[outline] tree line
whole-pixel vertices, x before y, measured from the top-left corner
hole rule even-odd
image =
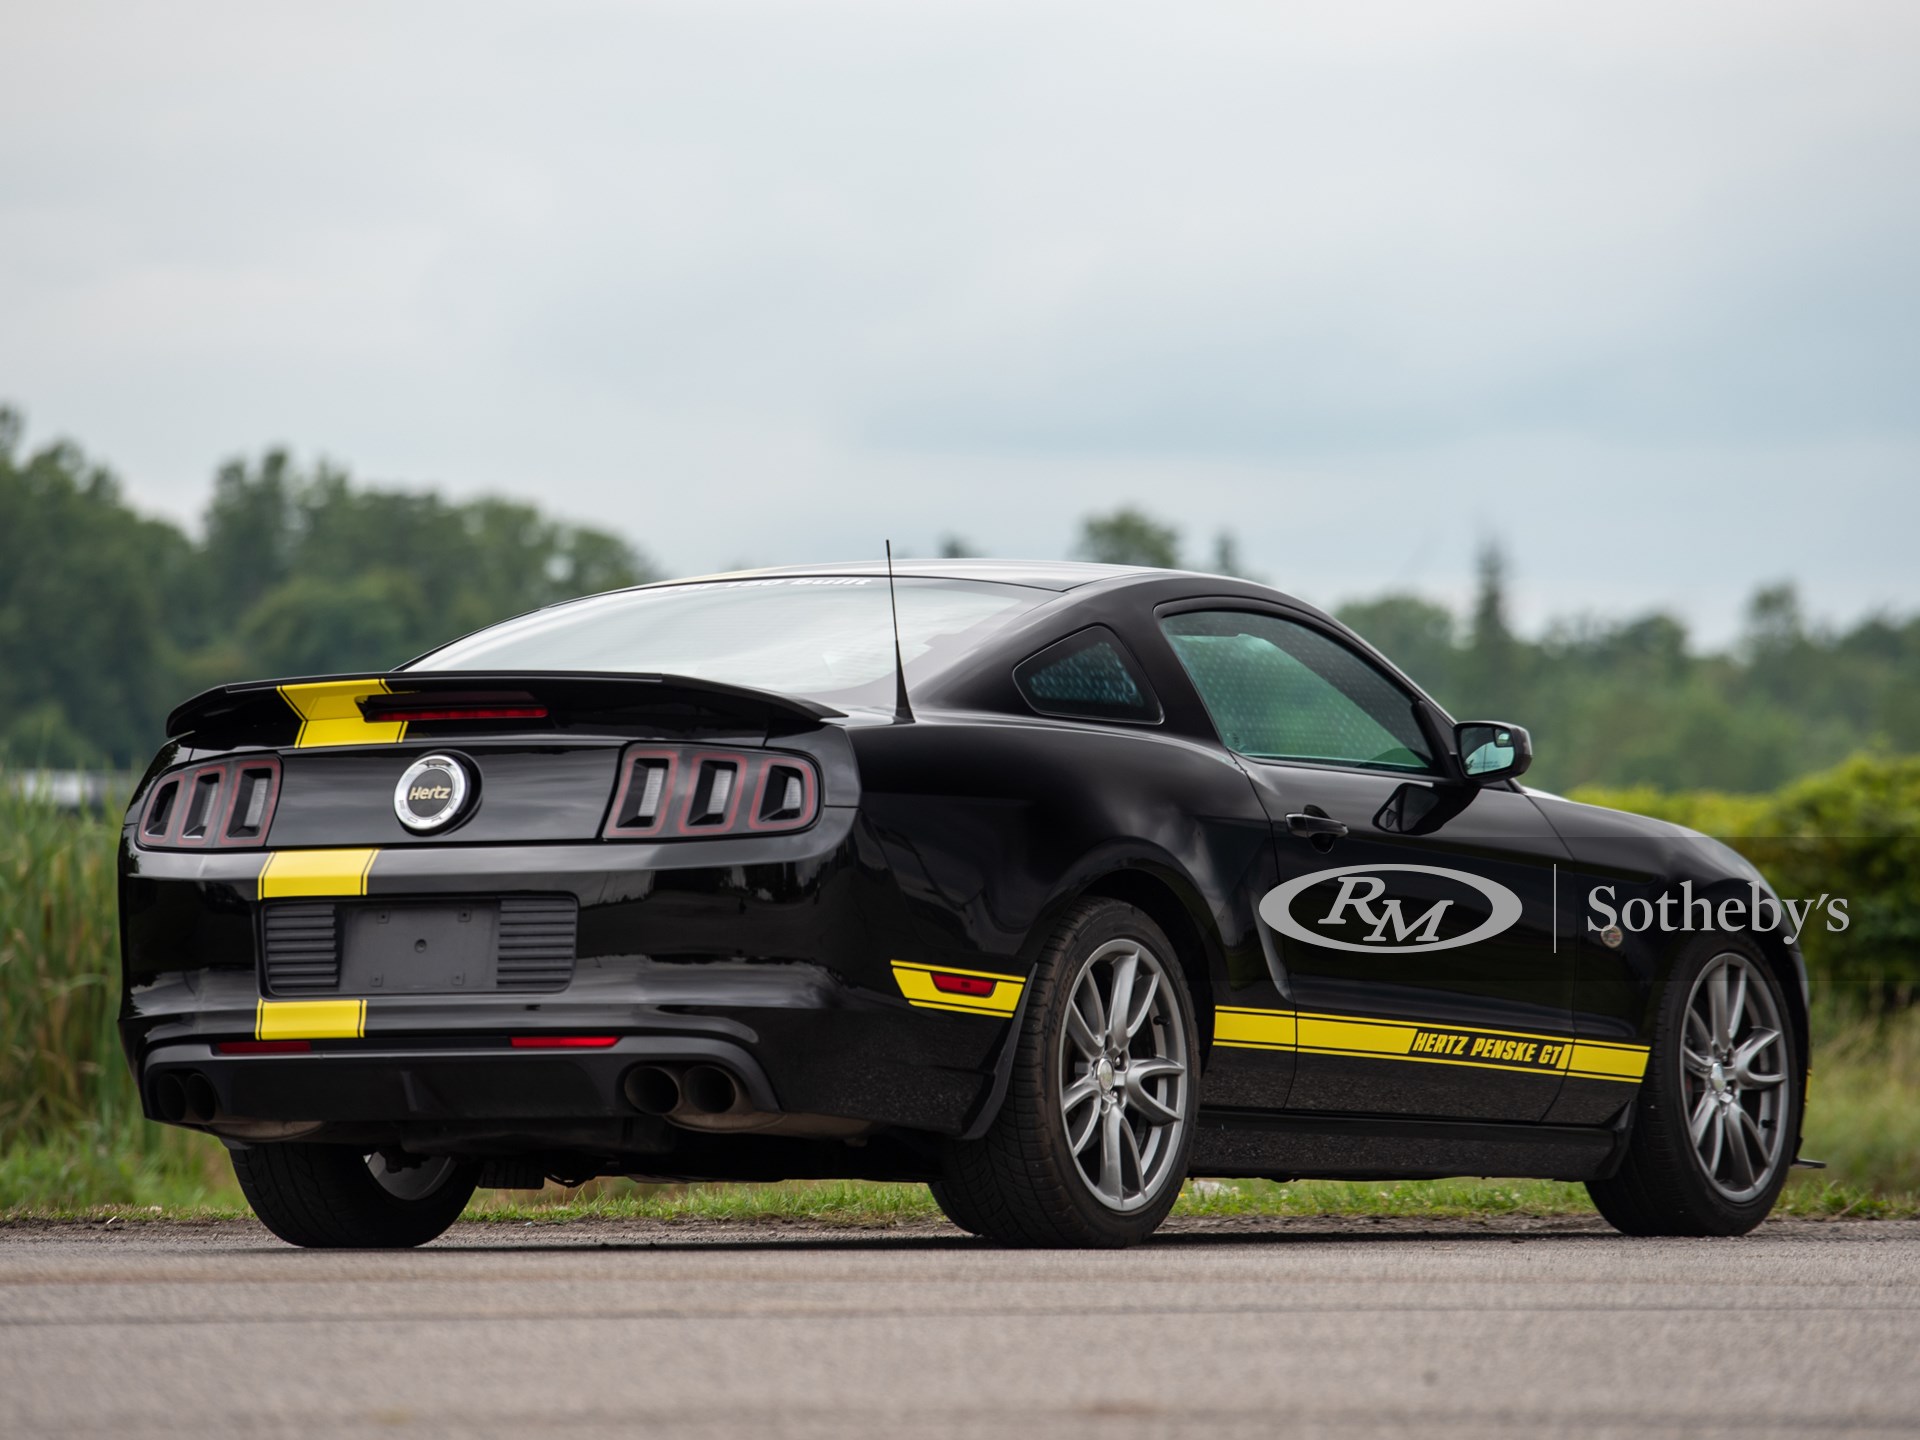
[[[300,470],[283,450],[220,467],[198,536],[129,507],[115,477],[67,441],[22,454],[19,414],[0,407],[0,751],[18,763],[85,767],[144,763],[170,707],[200,688],[238,678],[384,669],[451,637],[556,600],[660,577],[654,562],[616,534],[558,521],[531,505],[493,497],[455,503],[433,492],[366,487],[325,463]],[[1492,546],[1480,556],[1476,601],[1465,615],[1419,594],[1388,594],[1339,606],[1337,612],[1461,718],[1501,718],[1531,727],[1539,754],[1531,781],[1554,789],[1588,784],[1757,793],[1865,750],[1920,754],[1920,616],[1871,616],[1837,631],[1810,624],[1790,584],[1756,590],[1739,640],[1724,651],[1696,650],[1681,619],[1665,614],[1557,621],[1532,638],[1511,627],[1504,559]],[[1074,553],[1086,559],[1243,573],[1231,535],[1218,535],[1201,557],[1184,557],[1177,529],[1135,508],[1086,517]],[[948,556],[981,552],[952,535],[939,547]]]
[[[1417,593],[1392,593],[1335,606],[1335,616],[1359,632],[1459,718],[1500,719],[1527,726],[1535,738],[1536,761],[1527,783],[1556,790],[1586,785],[1759,793],[1829,767],[1860,751],[1920,754],[1920,615],[1871,615],[1842,630],[1813,625],[1792,583],[1764,585],[1752,592],[1738,640],[1723,652],[1696,651],[1683,619],[1658,611],[1622,618],[1575,617],[1553,621],[1536,639],[1515,634],[1510,621],[1506,559],[1491,543],[1479,555],[1475,602],[1464,616]],[[1178,568],[1184,563],[1178,530],[1133,508],[1087,519],[1076,552],[1083,559]],[[1195,568],[1238,574],[1232,538],[1222,535]]]
[[[21,456],[19,414],[0,407],[0,749],[16,762],[54,766],[142,765],[155,746],[167,711],[197,690],[236,679],[388,668],[446,639],[560,599],[660,577],[648,559],[616,534],[554,520],[531,505],[493,497],[455,503],[436,494],[364,487],[325,463],[302,472],[283,450],[220,467],[198,537],[130,508],[115,477],[68,441]]]

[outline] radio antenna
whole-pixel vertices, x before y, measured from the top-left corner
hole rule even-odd
[[[896,665],[896,705],[895,720],[899,723],[912,722],[914,718],[909,702],[902,655],[891,543],[889,539],[885,542],[890,605]]]

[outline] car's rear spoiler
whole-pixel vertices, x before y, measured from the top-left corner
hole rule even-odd
[[[219,737],[216,743],[351,743],[355,728],[384,728],[413,719],[536,720],[541,724],[575,725],[603,721],[624,727],[640,722],[687,730],[722,729],[791,732],[844,713],[816,702],[756,689],[680,676],[579,672],[397,672],[380,675],[334,675],[230,684],[207,690],[175,709],[166,720],[169,739],[195,734]],[[306,739],[319,726],[344,727],[333,742]]]

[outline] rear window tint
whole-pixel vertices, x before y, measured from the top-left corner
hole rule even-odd
[[[1039,713],[1064,717],[1142,723],[1158,723],[1162,714],[1158,699],[1117,636],[1103,627],[1091,627],[1062,640],[1022,662],[1014,671],[1015,682],[1029,705]]]

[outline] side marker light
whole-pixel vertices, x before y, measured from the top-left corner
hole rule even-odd
[[[997,981],[980,977],[934,972],[931,976],[934,987],[941,992],[977,997],[991,996],[997,985]]]

